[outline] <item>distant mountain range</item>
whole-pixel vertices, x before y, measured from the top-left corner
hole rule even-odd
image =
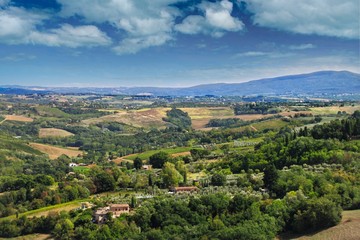
[[[237,96],[260,95],[268,96],[271,95],[286,95],[290,96],[299,95],[321,95],[360,94],[360,74],[344,71],[321,71],[312,73],[286,76],[265,79],[255,80],[243,83],[225,83],[207,84],[184,88],[141,87],[124,87],[104,88],[86,87],[82,88],[66,87],[31,87],[8,85],[0,86],[0,94],[21,94],[44,93],[84,93],[107,94],[141,95],[170,96],[201,96],[205,95],[226,96]]]

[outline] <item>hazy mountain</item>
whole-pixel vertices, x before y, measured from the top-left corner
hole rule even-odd
[[[190,88],[182,89],[181,92],[193,95],[201,95],[205,94],[220,95],[261,95],[284,94],[310,94],[310,95],[322,93],[334,94],[351,93],[360,93],[360,74],[357,74],[345,71],[338,72],[334,71],[323,71],[306,74],[295,75],[272,78],[250,81],[251,82],[228,84],[211,84],[195,86]]]
[[[307,74],[294,75],[256,80],[243,83],[227,83],[207,84],[184,88],[170,88],[148,87],[134,87],[128,88],[124,87],[114,88],[72,88],[68,87],[60,88],[29,87],[11,86],[0,86],[0,93],[7,94],[20,94],[53,92],[58,93],[86,93],[109,94],[125,94],[129,95],[142,94],[162,95],[185,96],[199,96],[203,95],[232,96],[237,95],[241,96],[246,95],[279,95],[283,94],[290,95],[297,95],[301,94],[312,95],[327,94],[331,95],[342,94],[360,94],[360,74],[344,71],[321,71]]]

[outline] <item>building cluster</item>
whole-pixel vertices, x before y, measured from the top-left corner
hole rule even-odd
[[[120,217],[121,214],[128,213],[130,212],[130,208],[129,204],[112,204],[110,205],[102,208],[98,208],[95,212],[95,222],[100,223],[102,223],[107,220],[107,219],[111,214],[112,218]]]

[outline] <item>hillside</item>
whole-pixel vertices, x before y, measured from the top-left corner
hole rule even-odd
[[[360,91],[360,75],[345,71],[338,72],[334,71],[323,71],[306,74],[295,75],[272,78],[266,79],[256,80],[244,83],[232,84],[217,84],[201,85],[186,89],[182,91],[190,90],[193,95],[201,95],[205,93],[213,95],[262,95],[285,94],[291,95],[294,94],[321,94],[325,92],[328,94],[357,93]]]
[[[184,88],[141,87],[136,87],[96,88],[92,87],[88,88],[69,88],[65,87],[61,88],[22,87],[18,86],[0,86],[0,94],[23,94],[36,93],[37,88],[39,93],[49,92],[58,93],[86,93],[109,94],[122,94],[126,95],[147,94],[158,96],[198,96],[205,95],[228,96],[259,95],[311,95],[323,95],[324,92],[328,95],[357,94],[360,92],[360,74],[344,71],[320,71],[312,73],[284,76],[272,78],[262,79],[241,83],[225,83],[207,84]]]

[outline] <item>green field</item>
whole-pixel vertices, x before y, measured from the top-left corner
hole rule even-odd
[[[32,148],[23,141],[9,136],[0,135],[0,149],[6,149],[6,151],[8,151],[17,152],[15,151],[23,152],[31,154],[39,155],[43,154],[41,152]]]
[[[56,117],[63,118],[70,117],[70,114],[68,114],[64,112],[57,108],[54,108],[46,106],[39,106],[35,108],[39,114],[39,115],[49,117]]]
[[[191,151],[190,150],[194,148],[190,147],[177,147],[179,148],[175,148],[156,150],[151,150],[138,154],[134,154],[127,156],[124,157],[124,159],[133,160],[137,157],[138,157],[143,160],[148,160],[150,156],[151,156],[156,153],[162,151],[167,153],[171,155],[171,154],[175,154],[185,152]]]
[[[276,239],[285,240],[328,240],[326,239],[335,240],[350,240],[360,239],[360,210],[352,210],[348,211],[343,211],[342,216],[343,214],[342,220],[339,224],[333,227],[317,232],[304,235],[297,235],[289,233],[282,234]]]
[[[49,206],[42,208],[29,211],[22,213],[19,214],[19,217],[24,216],[30,217],[47,215],[50,211],[56,211],[69,210],[74,209],[81,206],[81,202],[86,202],[90,200],[90,198],[86,198],[88,199],[82,199],[60,204]],[[16,215],[12,215],[2,218],[0,218],[0,222],[6,220],[11,220],[16,218]]]
[[[86,175],[90,172],[90,168],[82,166],[75,166],[77,167],[72,167],[72,168],[74,172]]]

